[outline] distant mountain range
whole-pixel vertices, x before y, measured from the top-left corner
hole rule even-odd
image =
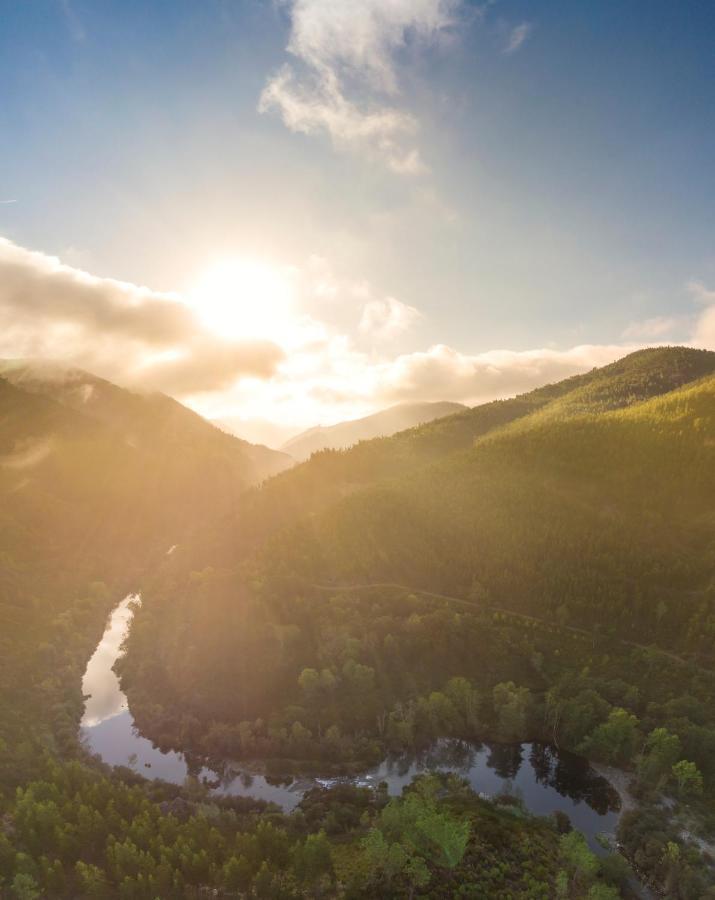
[[[362,418],[338,423],[331,426],[316,426],[297,435],[284,443],[281,449],[299,462],[308,459],[313,453],[326,449],[344,449],[364,440],[380,437],[388,437],[400,431],[463,411],[466,407],[462,404],[444,401],[400,404]]]

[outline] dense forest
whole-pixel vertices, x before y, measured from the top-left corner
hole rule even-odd
[[[440,735],[553,740],[592,759],[633,768],[645,805],[660,791],[700,809],[712,830],[715,733],[712,640],[715,629],[715,354],[669,347],[637,353],[600,370],[509,400],[488,404],[388,438],[364,442],[345,452],[324,452],[248,494],[239,517],[191,540],[145,589],[145,600],[122,664],[123,681],[142,729],[165,747],[188,747],[209,757],[272,758],[285,768],[364,765],[391,751],[423,745]],[[663,886],[670,876],[648,842],[667,848],[665,818],[660,815],[657,838],[647,828],[630,849]],[[700,856],[678,863],[692,873],[694,888],[681,872],[679,896],[699,896],[711,875]]]
[[[715,624],[715,354],[680,347],[636,353],[614,364],[510,400],[498,401],[343,451],[327,451],[252,488],[286,464],[280,456],[222,434],[167,397],[132,394],[91,376],[14,366],[0,382],[0,555],[0,895],[10,897],[381,897],[611,898],[630,895],[631,869],[619,852],[596,857],[564,817],[533,818],[512,794],[486,801],[454,775],[421,777],[400,798],[348,785],[310,791],[290,816],[257,800],[218,797],[193,777],[183,787],[146,781],[129,769],[111,769],[87,755],[78,738],[82,672],[113,606],[130,590],[143,596],[119,669],[139,728],[162,748],[179,748],[205,760],[258,759],[275,774],[302,771],[358,771],[389,753],[425,747],[439,737],[511,741],[540,740],[631,771],[638,805],[621,816],[619,836],[626,858],[666,896],[685,900],[714,896],[712,861],[704,851],[715,830],[715,679],[711,648]]]

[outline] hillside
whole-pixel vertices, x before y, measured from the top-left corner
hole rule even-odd
[[[248,803],[222,806],[189,784],[181,818],[162,815],[154,800],[175,798],[180,788],[146,784],[125,769],[112,776],[60,759],[83,756],[77,742],[81,671],[119,591],[140,586],[143,597],[119,671],[139,730],[163,747],[186,750],[194,760],[264,760],[269,772],[363,770],[390,753],[415,754],[443,736],[474,741],[546,741],[608,764],[634,767],[641,797],[672,779],[670,759],[648,749],[659,734],[694,773],[706,806],[715,794],[715,676],[709,671],[715,626],[715,354],[673,348],[635,354],[614,365],[509,400],[492,403],[344,451],[327,451],[253,489],[241,444],[160,402],[151,409],[109,386],[113,399],[89,413],[74,384],[36,390],[0,378],[0,617],[0,803],[14,831],[0,846],[15,871],[31,870],[58,895],[112,895],[101,875],[142,896],[171,896],[177,884],[235,886],[261,881],[259,868],[232,862],[236,841],[251,860],[265,843],[304,880],[303,843],[336,860],[363,852],[364,823],[382,820],[357,794],[311,794],[296,817],[281,817]],[[482,844],[471,843],[455,879],[470,878],[479,896],[513,889],[524,875],[524,892],[555,896],[565,857],[554,824],[496,810],[450,779],[437,789],[442,803],[469,817]],[[665,881],[667,848],[681,837],[659,810],[624,815],[619,837],[640,866]],[[708,860],[688,851],[676,870],[689,900],[703,896],[713,872]],[[359,896],[362,878],[348,869],[338,878]],[[98,808],[112,825],[95,829],[91,811]],[[577,867],[585,858],[594,879],[601,870],[577,848]],[[44,866],[45,846],[58,854],[58,863]],[[132,846],[143,847],[141,877]],[[437,811],[430,805],[418,810],[422,822]],[[385,815],[386,828],[394,828],[394,804]],[[538,858],[538,880],[524,868]],[[199,858],[175,847],[202,847]],[[493,847],[484,834],[499,828]]]
[[[242,514],[223,524],[220,534],[197,541],[194,566],[211,559],[226,565],[251,552],[270,536],[328,508],[343,498],[376,483],[399,478],[473,446],[476,440],[517,420],[526,420],[541,412],[544,416],[566,417],[580,414],[590,408],[594,413],[625,407],[679,387],[715,371],[715,352],[673,347],[637,351],[612,364],[509,399],[490,402],[398,433],[390,437],[364,441],[346,450],[320,452],[308,461],[280,474],[246,496]]]
[[[240,480],[243,487],[257,483],[293,465],[293,461],[283,453],[239,439],[216,428],[196,413],[166,395],[156,392],[138,392],[124,388],[77,368],[68,368],[52,362],[20,360],[1,360],[0,376],[25,392],[46,397],[61,405],[101,422],[116,433],[117,440],[134,448],[149,447],[157,441],[167,447],[174,446],[181,452],[195,444],[212,445],[219,452],[226,452],[241,460]]]
[[[509,401],[491,404],[343,452],[325,451],[249,495],[241,535],[223,546],[225,567],[201,566],[203,553],[179,554],[147,588],[120,671],[135,720],[162,747],[186,748],[214,759],[268,758],[277,773],[335,765],[358,770],[390,753],[416,754],[444,736],[480,741],[547,741],[599,762],[632,770],[641,807],[623,816],[617,837],[663,896],[700,898],[715,878],[712,860],[684,836],[682,822],[696,814],[705,835],[715,796],[715,418],[715,353],[673,348],[632,354],[619,363]],[[679,848],[678,891],[673,892],[672,867],[664,863],[670,845]]]
[[[342,501],[301,531],[306,544],[286,540],[294,550],[293,567],[311,579],[355,582],[392,581],[467,597],[476,590],[498,605],[588,627],[599,627],[709,655],[713,635],[707,612],[715,558],[715,377],[624,410],[559,418],[541,413],[485,436],[473,448],[405,479],[377,486]]]
[[[63,644],[69,653],[74,641],[92,639],[91,623],[100,627],[118,592],[137,586],[144,570],[165,558],[170,547],[239,509],[244,491],[283,457],[265,448],[255,448],[217,430],[178,403],[161,395],[141,396],[79,371],[62,372],[14,367],[11,381],[0,377],[0,717],[8,727],[19,710],[37,709],[32,728],[37,735],[49,726],[54,714],[45,706],[52,693],[38,687],[43,671],[40,655]],[[74,742],[74,726],[66,732],[66,740]],[[56,650],[58,672],[62,651]]]
[[[356,420],[341,422],[331,426],[317,426],[295,436],[282,445],[281,449],[299,462],[309,459],[312,454],[327,449],[345,449],[361,441],[379,437],[388,437],[400,431],[451,415],[465,409],[462,404],[449,402],[401,404]]]
[[[349,451],[321,453],[248,496],[239,534],[222,543],[226,566],[232,552],[237,572],[207,570],[186,585],[182,567],[201,569],[204,549],[172,559],[169,590],[159,581],[139,615],[127,663],[128,685],[141,676],[142,645],[151,650],[151,686],[163,684],[183,705],[200,695],[200,708],[227,715],[216,683],[246,682],[236,716],[265,709],[290,694],[301,665],[322,666],[325,654],[312,613],[312,585],[396,583],[408,590],[427,590],[534,616],[545,621],[668,648],[706,659],[712,642],[712,574],[715,557],[715,379],[714,353],[676,348],[636,353],[618,363],[512,400],[487,405],[390,438],[364,443]],[[360,612],[337,628],[363,630]],[[249,556],[257,535],[267,535],[256,557]],[[192,633],[191,654],[178,636]],[[215,533],[208,542],[213,552],[223,539]],[[365,665],[378,650],[363,646]],[[594,400],[593,412],[585,412],[589,389]],[[279,637],[297,628],[294,642]]]

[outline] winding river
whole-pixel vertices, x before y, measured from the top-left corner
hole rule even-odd
[[[614,788],[583,759],[539,743],[505,744],[440,740],[423,753],[389,758],[351,782],[360,785],[376,785],[382,781],[387,782],[389,793],[397,796],[417,773],[428,771],[452,771],[469,780],[475,791],[487,796],[509,792],[521,798],[526,808],[535,814],[544,815],[560,810],[568,815],[574,826],[585,834],[592,849],[601,855],[604,851],[596,837],[600,834],[613,835],[618,820],[619,798]],[[137,731],[126,699],[113,668],[130,624],[137,597],[128,596],[113,610],[103,636],[87,666],[82,685],[86,700],[81,727],[83,741],[88,750],[109,764],[127,766],[148,778],[183,783],[189,773],[183,755],[176,752],[163,753]],[[213,788],[217,793],[255,797],[276,803],[285,811],[294,810],[307,790],[317,784],[328,785],[342,779],[299,779],[287,784],[272,784],[263,776],[234,771]],[[216,781],[217,775],[205,769],[200,776]]]

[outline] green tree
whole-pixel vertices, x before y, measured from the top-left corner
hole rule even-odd
[[[324,876],[332,873],[332,856],[330,843],[324,831],[308,835],[305,842],[296,846],[293,857],[296,874],[299,879],[305,882],[312,883]]]
[[[624,763],[630,760],[634,754],[639,741],[638,718],[621,707],[615,707],[609,714],[607,721],[597,726],[593,732],[582,744],[579,749],[586,755],[590,755],[610,763]]]
[[[571,878],[571,883],[575,889],[584,889],[595,877],[598,871],[598,859],[590,850],[582,833],[574,830],[560,837],[560,852]]]
[[[83,895],[94,900],[100,900],[105,897],[109,896],[109,889],[106,877],[104,871],[97,866],[80,861],[75,864],[75,872],[80,889]]]
[[[17,900],[37,900],[42,894],[38,884],[32,876],[26,873],[17,873],[13,879],[11,887],[13,897],[17,898]]]
[[[682,748],[679,737],[671,733],[664,727],[660,727],[651,731],[647,737],[643,754],[638,759],[638,774],[640,779],[646,783],[656,787],[660,786],[670,777],[672,768],[680,756]]]
[[[617,889],[609,885],[599,883],[591,886],[589,889],[587,896],[587,900],[618,900],[621,896],[621,892]]]
[[[672,772],[676,780],[678,792],[685,797],[691,797],[700,796],[703,792],[703,778],[701,773],[693,761],[681,760],[673,765]]]
[[[504,740],[519,740],[527,737],[528,717],[532,702],[531,693],[527,687],[519,687],[512,681],[497,684],[493,690],[493,699],[494,709],[498,719],[498,730],[500,738]]]

